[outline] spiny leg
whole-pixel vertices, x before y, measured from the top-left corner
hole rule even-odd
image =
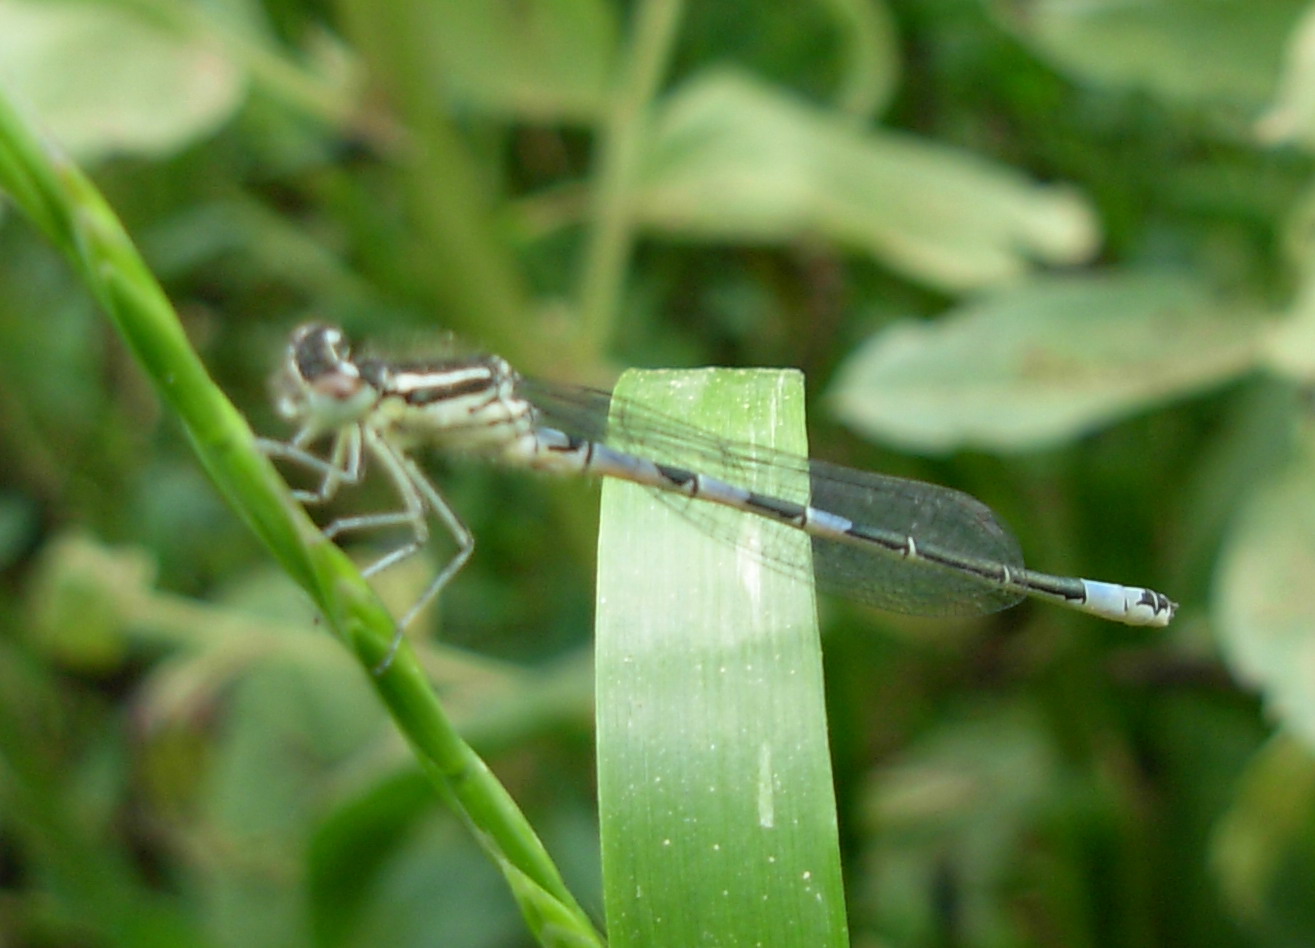
[[[406,525],[411,527],[412,540],[369,566],[362,572],[367,576],[373,575],[406,558],[422,547],[429,537],[425,516],[426,498],[411,486],[411,479],[420,475],[403,471],[399,480],[397,453],[375,434],[369,438],[370,447],[392,478],[406,509],[392,512],[357,515],[340,518],[325,526],[322,531],[327,538],[334,539],[347,532]],[[335,437],[328,459],[317,457],[303,447],[301,435],[287,443],[260,438],[257,445],[269,455],[293,461],[324,475],[317,491],[294,491],[294,497],[305,503],[322,503],[332,499],[343,484],[353,485],[359,482],[363,473],[363,439],[360,426],[344,430]]]
[[[330,469],[313,495],[313,503],[324,503],[331,499],[342,484],[353,485],[360,483],[364,473],[362,460],[363,456],[360,426],[354,425],[335,436],[330,458]]]
[[[409,458],[402,458],[402,463],[411,475],[415,486],[422,492],[432,510],[439,518],[457,544],[458,550],[449,561],[430,583],[403,617],[400,624],[403,629],[428,605],[454,575],[462,568],[473,552],[475,543],[473,535],[434,486]]]
[[[362,571],[367,576],[374,575],[413,555],[424,546],[428,538],[425,510],[431,510],[448,530],[458,546],[457,552],[434,578],[398,623],[394,637],[385,656],[373,670],[374,674],[381,675],[389,668],[401,643],[405,629],[435,597],[470,557],[474,547],[474,537],[418,466],[374,431],[366,431],[366,446],[390,476],[407,509],[396,514],[374,515],[372,523],[359,523],[372,518],[351,518],[346,528],[381,525],[381,518],[388,518],[395,523],[410,523],[412,527],[411,541],[386,555]]]
[[[423,544],[427,538],[427,529],[424,525],[423,511],[417,512],[410,509],[392,512],[356,515],[337,519],[328,524],[322,531],[327,538],[335,540],[344,533],[385,528],[394,526],[409,525],[416,536],[415,542],[407,544],[406,548]],[[368,567],[363,571],[366,576],[371,575],[391,565],[393,561],[385,562],[381,561]],[[398,560],[406,557],[399,555]]]
[[[293,497],[303,504],[325,503],[332,499],[343,484],[352,485],[359,483],[363,475],[361,436],[359,427],[353,426],[335,433],[329,456],[323,459],[311,452],[306,445],[311,440],[305,430],[288,442],[262,438],[255,439],[257,448],[270,457],[289,461],[300,465],[321,475],[321,482],[316,490],[293,490]]]

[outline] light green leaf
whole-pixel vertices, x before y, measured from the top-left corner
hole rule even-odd
[[[1289,303],[1275,322],[1264,346],[1265,367],[1277,375],[1305,386],[1315,379],[1315,190],[1306,189],[1288,210],[1284,218],[1281,238],[1297,285]],[[1312,7],[1311,38],[1315,42],[1315,7]]]
[[[1013,27],[1018,36],[1061,68],[1087,81],[1146,89],[1162,97],[1199,103],[1223,102],[1255,107],[1271,95],[1278,79],[1282,53],[1289,34],[1308,5],[1306,0],[1160,0],[1151,3],[1122,0],[1039,0],[1022,5],[993,0],[997,18]]]
[[[858,130],[845,116],[828,113],[745,76],[726,71],[700,77],[675,95],[658,117],[642,174],[636,212],[650,228],[714,240],[783,242],[818,234],[867,253],[917,279],[951,290],[1017,279],[1037,262],[1069,263],[1087,260],[1098,243],[1097,225],[1087,204],[1068,187],[1037,185],[1018,172],[964,152],[890,132]]]
[[[1269,143],[1296,141],[1305,143],[1308,147],[1315,143],[1315,6],[1301,18],[1289,39],[1283,65],[1283,70],[1274,99],[1266,113],[1257,122],[1257,132],[1262,141]]]
[[[105,3],[20,0],[0,2],[0,81],[28,102],[62,147],[87,162],[120,153],[162,157],[215,130],[234,112],[245,92],[245,75],[215,48],[169,34],[121,7]]]
[[[1130,413],[1189,394],[1239,374],[1255,363],[1265,324],[1251,315],[1211,302],[1203,291],[1181,278],[1160,273],[1041,280],[961,308],[936,321],[904,321],[889,326],[866,342],[843,366],[829,398],[838,417],[868,436],[919,451],[944,451],[964,446],[1006,451],[1039,448],[1067,441]]]
[[[599,551],[597,642],[598,766],[605,897],[612,946],[771,945],[775,948],[837,946],[847,941],[814,599],[811,586],[778,573],[747,550],[768,548],[809,563],[809,539],[788,527],[725,510],[740,531],[738,547],[712,539],[644,488],[611,482],[604,489]],[[804,451],[802,380],[793,373],[712,371],[683,373],[628,373],[617,392],[695,424],[783,450]],[[808,484],[748,484],[803,499]]]
[[[1215,609],[1222,646],[1235,675],[1261,690],[1272,713],[1311,748],[1315,748],[1315,438],[1307,431],[1305,449],[1278,472],[1259,485],[1237,516],[1232,534],[1221,551]]]
[[[460,101],[482,111],[533,121],[593,121],[605,106],[618,39],[613,9],[599,0],[525,0],[515,3],[471,3],[464,0],[441,0],[416,7],[425,16],[448,90]]]
[[[1266,924],[1272,932],[1276,921],[1286,922],[1289,931],[1305,933],[1311,931],[1306,902],[1292,897],[1295,880],[1308,879],[1315,870],[1315,764],[1308,742],[1303,744],[1284,734],[1278,734],[1257,754],[1244,773],[1234,803],[1219,822],[1211,847],[1211,862],[1221,890],[1238,915],[1254,925]]]
[[[1315,378],[1315,299],[1308,289],[1294,303],[1279,322],[1275,323],[1265,342],[1264,355],[1266,367],[1276,374],[1305,385]]]

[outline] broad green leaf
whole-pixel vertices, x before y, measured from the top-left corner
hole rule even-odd
[[[1217,579],[1215,611],[1221,643],[1234,674],[1262,691],[1270,711],[1310,747],[1315,748],[1315,440],[1308,431],[1303,451],[1259,485],[1237,515],[1233,530],[1222,551]]]
[[[165,156],[216,130],[235,111],[245,92],[245,75],[215,47],[174,36],[120,6],[72,0],[6,0],[0,4],[0,81],[28,103],[60,144],[82,160],[93,161],[115,153]]]
[[[1299,141],[1309,146],[1315,143],[1315,8],[1309,8],[1289,37],[1282,72],[1274,98],[1267,112],[1259,119],[1256,131],[1265,143]]]
[[[905,321],[892,324],[870,339],[844,364],[829,397],[838,417],[865,435],[921,451],[944,451],[968,445],[995,450],[1025,450],[1065,442],[1131,413],[1190,394],[1235,376],[1255,364],[1265,324],[1250,314],[1216,304],[1187,280],[1161,274],[1126,275],[1041,280],[962,307],[935,321]]]
[[[1287,38],[1308,4],[1305,0],[1160,0],[1130,3],[1125,0],[1039,0],[1023,5],[992,0],[999,20],[1011,24],[1019,37],[1064,70],[1089,81],[1145,89],[1161,97],[1196,102],[1222,102],[1255,107],[1273,93]]]
[[[1253,926],[1264,925],[1271,930],[1278,924],[1294,935],[1285,942],[1298,945],[1308,939],[1314,923],[1301,883],[1315,872],[1315,762],[1309,746],[1280,733],[1253,760],[1243,776],[1235,801],[1220,821],[1211,844],[1211,861],[1222,891],[1238,915]]]
[[[1263,350],[1266,367],[1278,375],[1306,385],[1315,377],[1315,299],[1308,288],[1266,337]]]
[[[127,649],[123,631],[124,624],[134,618],[132,604],[151,593],[158,567],[147,553],[138,549],[110,550],[80,532],[49,538],[35,571],[25,631],[39,647],[72,667],[105,670],[120,664]]]
[[[1312,225],[1315,221],[1315,192],[1307,190],[1302,199],[1288,214],[1284,229],[1284,241],[1299,278],[1299,284],[1291,302],[1274,325],[1265,343],[1264,353],[1267,367],[1278,375],[1306,386],[1315,378],[1315,243]]]
[[[1097,227],[1088,205],[1071,188],[1035,184],[1020,173],[968,153],[887,131],[858,129],[844,116],[827,112],[740,74],[726,71],[699,77],[673,96],[657,118],[637,197],[637,214],[648,227],[678,235],[716,240],[784,242],[818,234],[866,253],[915,278],[951,290],[1014,280],[1037,263],[1072,263],[1088,259],[1098,243]]]
[[[604,489],[599,551],[597,642],[598,765],[604,884],[610,943],[614,946],[768,945],[819,948],[847,943],[814,597],[811,585],[782,575],[748,550],[758,548],[810,562],[808,537],[783,526],[726,510],[741,532],[738,547],[713,539],[642,487],[609,482]],[[618,393],[722,434],[788,451],[804,451],[802,380],[791,373],[714,370],[688,373],[629,373]],[[748,484],[804,499],[806,483]]]

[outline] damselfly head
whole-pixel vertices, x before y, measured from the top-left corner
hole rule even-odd
[[[300,326],[291,335],[283,364],[273,379],[275,408],[281,416],[317,433],[328,432],[357,421],[375,405],[379,397],[379,391],[365,379],[352,358],[350,345],[340,329],[323,324],[312,323]]]

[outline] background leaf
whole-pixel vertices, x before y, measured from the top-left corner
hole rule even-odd
[[[1001,18],[1015,27],[1020,37],[1082,79],[1148,89],[1158,95],[1203,103],[1222,102],[1253,107],[1270,95],[1278,78],[1277,67],[1284,42],[1307,5],[1299,0],[1273,0],[1259,5],[1241,0],[1174,0],[1145,4],[1106,0],[1076,4],[1058,0],[1041,0],[1027,4],[1023,13],[1003,2],[992,3]]]
[[[65,148],[83,160],[92,161],[115,154],[165,155],[215,131],[234,114],[245,93],[245,74],[212,43],[174,35],[123,6],[79,0],[8,0],[0,6],[0,76],[9,88],[26,98]]]
[[[1219,606],[1221,638],[1237,673],[1259,689],[1276,714],[1310,744],[1315,744],[1315,705],[1310,688],[1309,670],[1315,662],[1315,632],[1307,620],[1315,603],[1310,602],[1311,588],[1306,579],[1315,565],[1310,553],[1315,549],[1315,501],[1309,489],[1315,465],[1309,447],[1260,482],[1237,517],[1220,561]]]
[[[1041,447],[1073,439],[1119,417],[1188,391],[1219,384],[1255,366],[1265,324],[1256,317],[1208,300],[1202,289],[1168,273],[1039,282],[967,306],[935,323],[905,322],[888,326],[850,357],[830,394],[837,415],[861,432],[917,450],[943,451],[964,445],[1011,451]],[[1165,340],[1173,340],[1173,357],[1165,359]]]
[[[1073,191],[1031,183],[1023,176],[975,157],[888,132],[861,132],[841,117],[825,115],[787,94],[730,71],[705,75],[676,93],[657,120],[653,147],[645,159],[638,212],[645,223],[665,231],[727,241],[775,242],[808,235],[819,235],[866,253],[897,269],[942,288],[960,289],[1016,279],[1038,262],[1069,263],[1089,258],[1098,237],[1088,206]]]

